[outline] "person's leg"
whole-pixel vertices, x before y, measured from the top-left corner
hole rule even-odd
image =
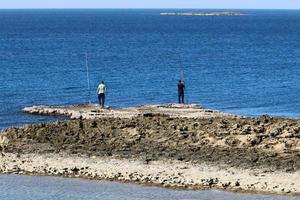
[[[181,96],[182,95],[178,94],[178,101],[179,105],[181,102]]]
[[[100,105],[103,106],[103,94],[101,92],[100,97]]]
[[[182,102],[184,105],[184,92],[182,95]]]
[[[103,94],[102,101],[102,107],[104,107],[105,101],[105,94]]]
[[[101,95],[99,93],[98,96],[99,105],[101,105]]]

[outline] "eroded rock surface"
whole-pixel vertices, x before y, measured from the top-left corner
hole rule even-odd
[[[53,116],[61,116],[73,119],[86,119],[105,118],[109,117],[114,118],[129,118],[136,117],[140,115],[161,115],[173,117],[196,118],[204,118],[227,117],[240,117],[238,116],[207,109],[205,109],[198,105],[194,104],[178,104],[156,105],[143,105],[134,107],[114,109],[110,108],[102,108],[98,105],[91,104],[89,105],[84,105],[62,106],[36,106],[28,107],[21,110],[28,114],[42,115]]]
[[[84,120],[76,120],[30,125],[19,128],[7,129],[3,134],[9,141],[6,145],[5,152],[34,153],[51,153],[66,152],[72,154],[103,156],[113,156],[123,158],[143,158],[146,162],[163,158],[183,161],[189,161],[197,163],[218,163],[236,167],[249,168],[262,168],[267,167],[271,170],[295,171],[300,169],[300,120],[271,118],[266,116],[258,118],[174,118],[166,116],[152,115],[146,115],[129,118],[104,118]]]

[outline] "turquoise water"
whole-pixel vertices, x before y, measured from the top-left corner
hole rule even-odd
[[[254,195],[229,193],[216,191],[183,191],[164,189],[153,187],[147,187],[128,184],[123,184],[107,182],[101,182],[76,179],[70,179],[47,177],[34,177],[7,175],[0,175],[0,199],[3,200],[151,200],[149,199],[158,200],[219,200],[231,200],[235,199],[244,200],[295,200],[300,198],[277,196]]]
[[[300,11],[278,10],[239,10],[249,15],[235,17],[163,16],[158,15],[163,10],[0,10],[0,128],[15,126],[29,123],[49,120],[49,118],[25,115],[19,112],[23,107],[42,104],[51,105],[62,105],[88,102],[84,52],[88,53],[90,70],[92,102],[97,102],[95,91],[100,80],[105,80],[108,88],[107,103],[113,107],[122,107],[150,103],[168,103],[177,101],[177,81],[182,75],[186,81],[186,101],[201,104],[208,108],[247,115],[260,115],[265,113],[275,116],[300,117],[300,36]]]

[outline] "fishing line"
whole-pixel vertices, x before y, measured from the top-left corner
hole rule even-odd
[[[85,64],[86,68],[87,84],[87,91],[88,89],[87,93],[88,103],[91,104],[91,96],[90,81],[89,70],[88,59],[88,55],[89,54],[85,53]]]

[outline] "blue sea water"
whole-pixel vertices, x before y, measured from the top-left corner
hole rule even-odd
[[[208,108],[250,116],[269,114],[273,116],[300,117],[300,69],[300,10],[239,10],[248,15],[240,16],[201,17],[197,16],[162,16],[158,14],[163,10],[92,10],[0,10],[0,129],[35,122],[50,120],[50,118],[25,115],[19,112],[24,106],[41,105],[62,105],[89,102],[84,54],[87,52],[90,74],[92,102],[97,102],[95,91],[100,80],[105,80],[108,88],[107,104],[113,107],[122,107],[152,103],[168,103],[177,101],[177,92],[176,85],[179,78],[183,77],[186,82],[186,102],[200,104]]]
[[[169,103],[177,101],[177,90],[176,85],[179,78],[184,77],[186,84],[186,102],[197,103],[209,108],[245,115],[254,116],[266,113],[275,116],[282,116],[295,118],[300,117],[300,69],[300,10],[239,10],[247,15],[234,17],[160,16],[159,12],[168,10],[96,10],[0,10],[0,129],[30,123],[52,120],[56,118],[25,115],[20,112],[23,107],[35,105],[61,105],[87,103],[89,101],[86,78],[85,53],[87,53],[90,74],[92,102],[97,102],[95,91],[100,80],[105,80],[108,88],[107,104],[113,107],[122,107],[153,103]],[[217,192],[186,192],[100,182],[88,182],[81,180],[69,180],[54,178],[0,176],[0,199],[9,200],[30,199],[34,200],[79,199],[163,199],[248,199],[290,199],[292,198],[256,195],[252,196]]]
[[[159,200],[220,200],[230,200],[234,199],[247,200],[295,200],[300,199],[295,197],[274,196],[239,194],[214,191],[188,191],[170,190],[153,187],[146,187],[128,184],[123,184],[107,182],[101,182],[77,179],[70,179],[47,177],[34,177],[5,175],[0,175],[0,199],[3,200],[77,200]]]

